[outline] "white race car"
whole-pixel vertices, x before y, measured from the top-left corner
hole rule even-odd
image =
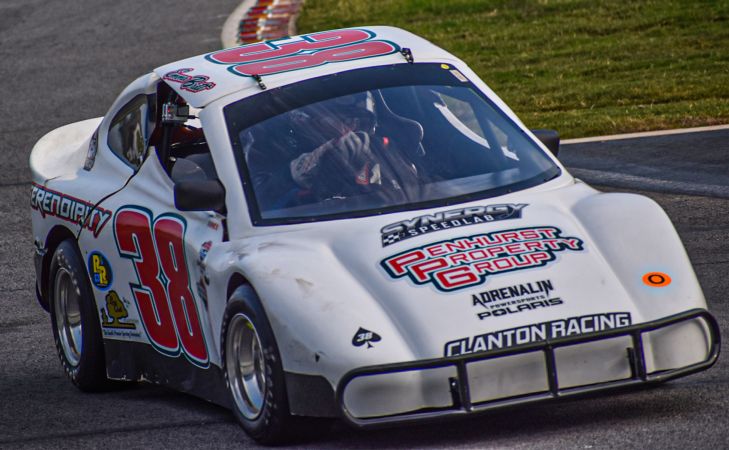
[[[665,212],[649,198],[623,193],[601,193],[572,177],[556,158],[560,141],[554,132],[530,132],[464,62],[416,35],[389,26],[329,31],[227,49],[165,65],[129,84],[104,117],[71,124],[46,134],[35,146],[30,161],[34,179],[31,202],[39,302],[49,311],[60,360],[71,380],[82,390],[100,390],[128,379],[164,384],[231,408],[246,431],[262,443],[278,442],[310,428],[310,419],[339,417],[358,427],[453,416],[635,384],[663,381],[709,368],[719,356],[719,333],[683,247]]]

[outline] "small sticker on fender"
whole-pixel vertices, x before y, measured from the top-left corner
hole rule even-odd
[[[645,285],[652,287],[663,287],[667,286],[671,284],[672,280],[670,276],[664,273],[660,272],[650,272],[643,275],[642,280]]]

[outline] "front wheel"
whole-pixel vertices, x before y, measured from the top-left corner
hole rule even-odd
[[[50,310],[54,338],[60,361],[68,377],[82,391],[96,391],[108,389],[112,384],[106,376],[104,351],[97,309],[82,259],[74,243],[67,239],[57,247],[50,265]]]
[[[235,291],[229,300],[223,320],[222,337],[222,358],[224,365],[224,376],[231,398],[234,415],[246,433],[259,443],[268,445],[308,439],[321,435],[326,429],[322,420],[293,416],[290,413],[283,369],[280,356],[273,332],[261,305],[254,291],[248,286],[242,286]]]
[[[268,369],[258,331],[250,318],[243,312],[237,312],[229,320],[225,349],[227,378],[230,390],[237,410],[246,421],[255,421],[261,414],[264,408],[264,401],[267,390],[267,379],[272,377],[272,371]]]

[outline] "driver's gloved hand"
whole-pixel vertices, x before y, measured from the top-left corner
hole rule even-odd
[[[343,162],[353,167],[359,167],[365,162],[371,159],[370,138],[368,134],[364,132],[354,132],[350,131],[337,140],[335,152],[337,152],[335,158],[339,159]]]
[[[331,140],[322,145],[311,152],[302,154],[290,163],[290,169],[292,177],[296,183],[305,188],[311,188],[320,183],[327,183],[333,179],[338,179],[344,174],[356,174],[373,159],[370,147],[370,138],[367,133],[349,131],[340,137]]]

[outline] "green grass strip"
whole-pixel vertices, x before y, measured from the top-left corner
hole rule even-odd
[[[729,123],[729,0],[704,1],[558,0],[518,1],[454,0],[308,0],[298,21],[298,31],[302,33],[344,27],[381,24],[397,26],[421,35],[466,61],[498,95],[506,101],[530,128],[555,128],[566,138]]]

